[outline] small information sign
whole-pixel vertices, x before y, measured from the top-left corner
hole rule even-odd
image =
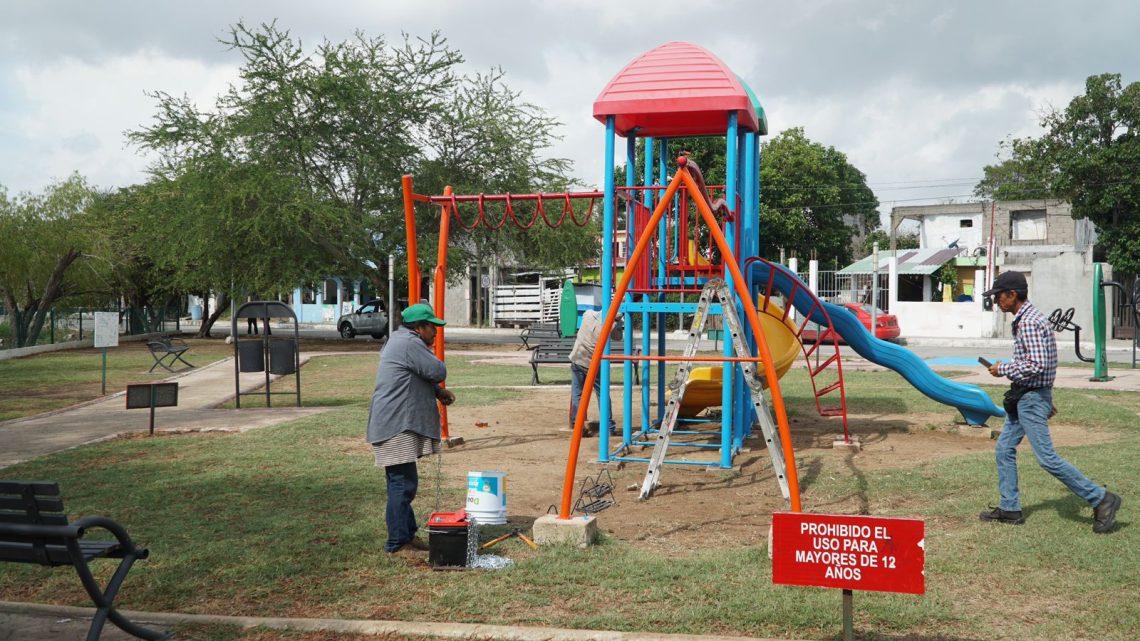
[[[119,343],[119,314],[116,312],[94,312],[95,329],[94,334],[94,347],[99,348],[116,347]]]
[[[178,390],[179,386],[178,382],[166,383],[136,384],[127,386],[126,393],[126,409],[150,409],[149,431],[153,436],[154,430],[155,407],[174,407],[178,405]]]
[[[781,584],[920,594],[924,594],[924,521],[916,519],[783,512],[773,514],[772,554],[773,583]]]

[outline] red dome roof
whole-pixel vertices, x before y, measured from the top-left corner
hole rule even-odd
[[[730,68],[707,49],[685,42],[670,42],[646,52],[629,63],[607,84],[594,103],[594,117],[603,123],[610,114],[615,117],[616,131],[620,135],[667,137],[726,134],[728,113],[737,112],[739,127],[756,132],[758,120],[747,91]]]

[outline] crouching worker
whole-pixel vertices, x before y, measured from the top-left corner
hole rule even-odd
[[[571,430],[573,429],[589,368],[596,346],[602,350],[608,340],[620,340],[624,329],[623,316],[618,315],[608,338],[599,344],[602,320],[599,311],[587,310],[583,315],[581,324],[569,357],[572,379],[569,425]],[[613,408],[612,397],[605,390],[610,401],[611,414],[609,422],[609,435],[615,435],[616,426],[613,417]],[[596,376],[592,386],[600,409],[601,377]],[[583,429],[583,436],[593,436],[595,432],[587,424]]]

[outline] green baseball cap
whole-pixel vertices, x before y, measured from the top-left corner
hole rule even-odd
[[[409,324],[424,321],[440,326],[446,325],[447,322],[435,316],[433,310],[429,305],[422,303],[418,303],[408,307],[401,312],[402,321]]]

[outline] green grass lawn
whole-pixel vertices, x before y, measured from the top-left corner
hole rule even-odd
[[[123,608],[231,614],[480,622],[646,631],[832,639],[838,636],[840,596],[836,590],[774,586],[762,531],[751,546],[694,549],[667,555],[649,553],[634,543],[608,539],[590,549],[509,547],[515,566],[499,572],[430,572],[384,556],[384,479],[360,441],[376,365],[376,355],[319,357],[303,369],[306,403],[336,406],[334,410],[275,427],[238,434],[186,435],[107,441],[4,469],[4,477],[58,480],[72,516],[101,512],[120,521],[153,555],[135,567],[123,588]],[[1112,444],[1062,448],[1062,455],[1126,499],[1116,530],[1105,536],[1092,535],[1088,508],[1022,454],[1022,489],[1030,522],[1020,528],[979,522],[975,514],[996,498],[992,455],[968,455],[883,471],[862,471],[835,458],[810,487],[812,505],[821,505],[858,492],[876,515],[921,517],[927,524],[927,595],[919,596],[860,592],[855,595],[856,627],[868,639],[1136,639],[1140,633],[1140,606],[1136,602],[1140,534],[1130,516],[1140,494],[1134,462],[1140,457],[1140,438],[1135,429],[1139,394],[1082,390],[1056,390],[1057,404],[1067,421],[1095,425],[1111,432]],[[952,414],[889,372],[851,372],[847,379],[849,401],[862,412]],[[455,355],[449,358],[449,384],[466,403],[492,405],[523,397],[527,392],[501,388],[529,382],[529,368],[477,364]],[[89,605],[73,572],[9,565],[0,568],[0,599]],[[815,412],[809,381],[798,368],[781,381],[792,414]],[[183,638],[262,638],[245,633],[188,627]],[[458,488],[445,489],[447,505],[463,499]],[[999,399],[1000,387],[986,389]]]
[[[104,358],[101,349],[88,348],[47,353],[29,357],[0,361],[0,421],[23,417],[58,409],[101,397]],[[156,382],[172,375],[160,367],[148,373],[154,361],[144,341],[122,341],[118,347],[108,348],[106,363],[106,392],[111,394],[124,390],[128,384]],[[187,339],[191,349],[183,354],[183,358],[198,368],[232,355],[232,347],[219,340],[205,340]],[[182,372],[186,366],[177,362],[175,372]]]

